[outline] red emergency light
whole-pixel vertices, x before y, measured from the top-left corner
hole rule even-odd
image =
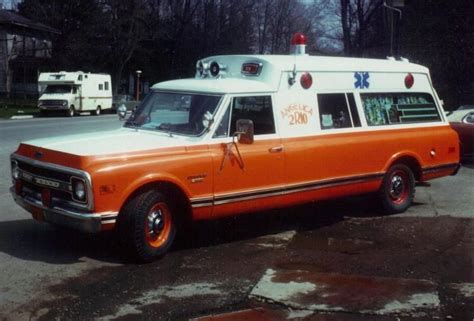
[[[297,32],[292,37],[291,41],[291,45],[306,45],[307,40],[305,35],[303,33]]]
[[[309,89],[312,85],[313,82],[311,74],[307,72],[306,72],[304,73],[303,73],[300,79],[300,83],[303,88],[305,89]]]
[[[407,89],[410,89],[414,84],[414,76],[410,73],[408,73],[405,78],[404,82]]]
[[[254,76],[258,76],[260,73],[262,69],[262,63],[252,62],[248,62],[250,63],[244,63],[242,66],[241,73],[245,75]]]
[[[291,41],[291,53],[297,55],[303,55],[307,53],[305,51],[307,38],[306,37],[303,33],[297,32],[292,36]]]

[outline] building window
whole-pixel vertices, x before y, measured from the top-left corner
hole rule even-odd
[[[361,98],[367,123],[370,126],[389,125],[393,124],[426,122],[441,121],[440,115],[433,98],[430,94],[424,93],[372,93],[370,94],[361,94]]]

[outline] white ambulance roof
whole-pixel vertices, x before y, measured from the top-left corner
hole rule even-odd
[[[246,61],[257,60],[271,64],[276,68],[282,71],[292,71],[296,62],[297,71],[348,71],[389,72],[413,72],[428,73],[427,67],[412,63],[398,60],[357,58],[318,56],[300,55],[228,55],[226,56],[215,56],[206,58],[201,61],[206,61],[235,60],[239,61],[244,60]]]
[[[227,93],[250,93],[269,92],[273,89],[265,83],[260,81],[235,78],[221,78],[217,79],[213,78],[207,78],[205,79],[184,79],[168,81],[155,84],[152,88],[152,90],[182,91],[189,92],[218,93],[224,94]]]
[[[195,92],[224,93],[248,93],[271,92],[277,91],[283,73],[293,71],[295,67],[297,72],[354,72],[419,73],[428,74],[428,69],[423,66],[407,62],[383,59],[350,58],[301,55],[224,55],[204,58],[200,61],[208,66],[212,61],[224,66],[223,74],[218,78],[213,77],[188,79],[168,81],[153,85],[152,90],[169,90]],[[241,73],[242,65],[249,62],[260,63],[262,67],[261,74],[253,76],[248,76]]]

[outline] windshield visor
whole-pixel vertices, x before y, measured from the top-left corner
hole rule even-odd
[[[44,91],[44,93],[51,94],[58,94],[71,93],[72,87],[71,85],[48,85]]]
[[[212,118],[222,96],[184,93],[175,93],[151,92],[146,97],[134,113],[125,124],[126,127],[130,127],[151,130],[161,131],[169,133],[194,136],[200,135],[204,132],[205,128],[206,119]]]

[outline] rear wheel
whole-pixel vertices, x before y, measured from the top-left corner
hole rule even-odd
[[[170,204],[165,195],[157,191],[152,190],[143,193],[136,196],[128,202],[120,214],[118,224],[119,236],[122,243],[132,258],[142,262],[150,262],[164,255],[172,244],[176,234],[176,219],[173,214]]]
[[[412,203],[415,192],[415,179],[412,170],[407,166],[403,164],[392,165],[385,175],[379,192],[379,196],[383,210],[390,214],[401,213],[407,210]]]

